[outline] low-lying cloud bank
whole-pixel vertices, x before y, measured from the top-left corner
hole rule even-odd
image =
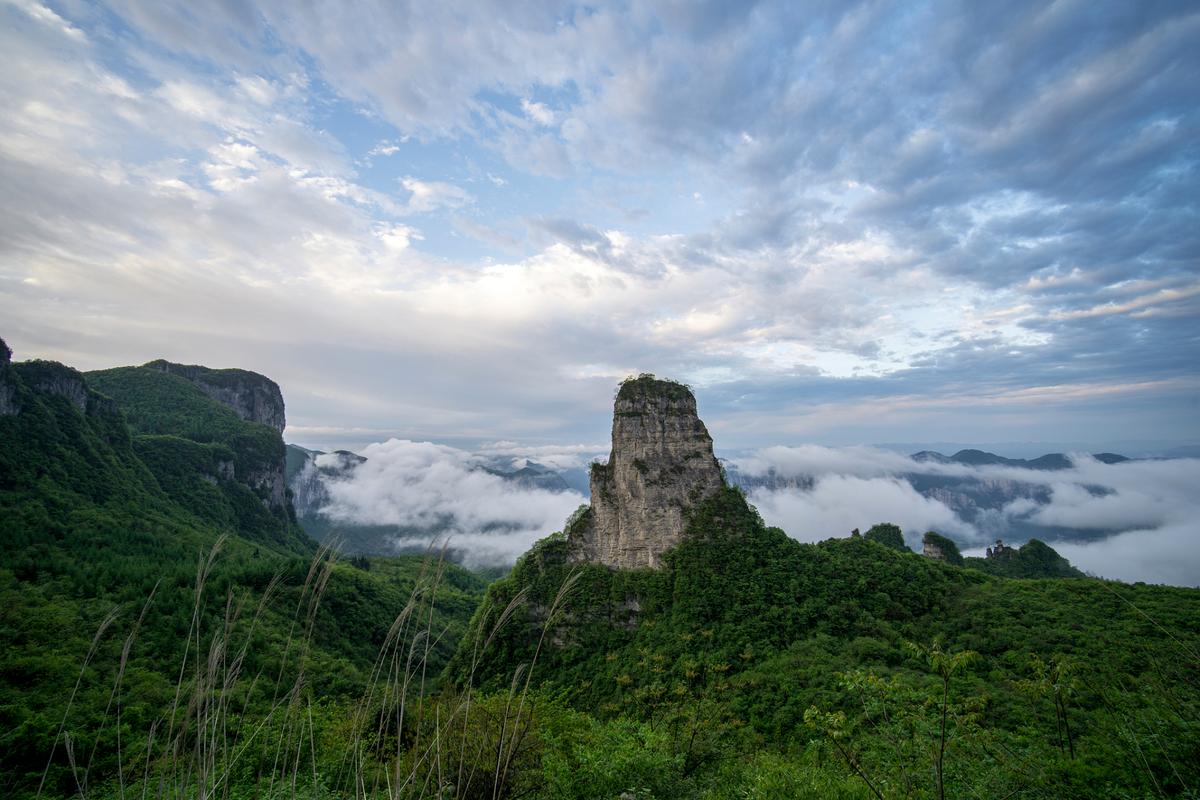
[[[922,533],[932,529],[954,538],[971,554],[999,536],[1017,544],[1032,536],[1041,537],[1079,568],[1112,579],[1200,586],[1200,459],[1148,460],[1105,464],[1085,454],[1072,455],[1069,469],[1041,470],[1002,465],[979,466],[918,460],[890,451],[867,447],[831,448],[809,445],[798,447],[771,447],[726,462],[735,481],[742,483],[766,521],[802,541],[818,541],[887,521],[901,526],[910,547],[919,551]],[[393,439],[363,448],[364,462],[327,481],[329,500],[320,512],[331,521],[357,525],[394,526],[397,550],[448,543],[470,565],[510,563],[540,538],[556,530],[585,499],[583,482],[567,480],[573,489],[554,491],[504,478],[488,470],[510,472],[528,467],[570,477],[584,475],[588,463],[604,453],[599,445],[526,447],[510,442],[488,443],[474,452],[432,443]]]
[[[817,476],[813,488],[757,489],[750,493],[750,499],[768,523],[782,528],[798,540],[812,542],[848,535],[855,528],[865,530],[877,522],[891,522],[900,526],[910,547],[918,548],[923,531],[936,530],[974,540],[979,538],[977,531],[969,524],[963,521],[945,504],[922,496],[906,481],[893,477],[866,478],[840,474]]]
[[[511,563],[537,540],[562,527],[566,518],[586,499],[573,490],[557,492],[523,486],[486,471],[493,461],[485,456],[434,443],[393,439],[366,447],[359,453],[367,459],[341,477],[328,480],[329,501],[320,512],[332,521],[357,525],[396,526],[396,549],[446,544],[460,553],[468,565]],[[520,460],[520,454],[506,454]]]
[[[1109,465],[1084,454],[1071,454],[1071,468],[1051,471],[999,465],[976,466],[916,460],[893,452],[867,447],[831,448],[810,445],[798,447],[771,447],[729,462],[751,488],[750,498],[770,524],[778,525],[800,541],[813,541],[847,535],[850,530],[886,521],[901,525],[910,546],[917,547],[923,531],[933,529],[950,536],[969,548],[1010,532],[1044,528],[1043,538],[1083,571],[1110,578],[1194,586],[1200,582],[1200,459],[1128,461]],[[973,506],[970,502],[986,495],[995,507]]]

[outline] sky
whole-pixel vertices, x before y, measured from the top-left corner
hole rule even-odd
[[[690,383],[719,448],[914,442],[1066,443],[1084,450],[1117,442],[1200,443],[1200,11],[1194,2],[626,2],[184,2],[0,0],[0,332],[18,358],[53,358],[85,370],[158,359],[258,370],[280,383],[288,406],[287,440],[315,447],[360,447],[392,438],[474,448],[505,441],[532,447],[604,444],[616,382],[644,370]]]

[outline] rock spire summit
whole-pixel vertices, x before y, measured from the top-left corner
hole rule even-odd
[[[687,509],[724,486],[720,465],[714,456],[712,439],[697,414],[696,400],[689,388],[679,383],[646,375],[622,383],[615,400],[611,453],[607,464],[594,464],[591,475],[591,505],[589,513],[568,532],[574,558],[617,568],[659,567],[661,554],[678,543],[684,531]]]

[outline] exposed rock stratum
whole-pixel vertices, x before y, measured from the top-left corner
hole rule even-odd
[[[622,383],[615,400],[611,452],[607,464],[594,464],[591,475],[591,504],[589,513],[568,531],[573,558],[616,568],[659,568],[663,552],[677,544],[684,532],[687,510],[723,486],[721,469],[714,454],[712,439],[699,417],[693,392],[681,384],[645,375]]]
[[[282,434],[286,423],[284,401],[278,384],[261,374],[241,369],[213,369],[204,366],[179,364],[160,359],[146,363],[144,367],[180,377],[190,382],[212,399],[230,409],[244,420],[264,425]],[[281,441],[280,459],[248,468],[237,479],[262,495],[264,505],[273,511],[283,512],[287,510],[289,502],[286,495],[285,462]]]
[[[282,394],[278,385],[273,381],[260,374],[240,369],[213,369],[201,366],[179,364],[159,359],[146,363],[145,367],[181,377],[191,382],[211,398],[229,408],[245,420],[266,425],[282,433],[285,427],[285,409]]]

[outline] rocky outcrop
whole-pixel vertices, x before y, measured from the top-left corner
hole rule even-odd
[[[100,396],[90,392],[84,377],[79,371],[54,361],[36,359],[5,366],[5,370],[11,381],[10,386],[22,385],[27,389],[47,395],[55,395],[63,398],[81,412],[96,411],[100,405],[104,405]],[[15,375],[16,381],[11,380]]]
[[[87,411],[88,399],[88,389],[81,374],[74,370],[63,366],[60,370],[44,370],[39,376],[38,380],[33,382],[32,387],[36,390],[63,397],[82,412]]]
[[[11,351],[4,341],[0,338],[0,416],[13,415],[19,411],[19,406],[16,400],[16,389],[10,376]]]
[[[163,360],[155,360],[143,366],[184,378],[195,385],[211,398],[233,410],[242,419],[266,425],[282,433],[286,425],[284,403],[279,386],[272,380],[253,372],[237,369],[212,369],[201,366],[177,364]]]
[[[273,511],[285,512],[289,504],[286,492],[287,486],[282,464],[254,470],[249,470],[239,478],[260,496],[265,507]]]
[[[686,386],[645,375],[622,383],[615,402],[611,452],[607,464],[594,465],[591,477],[591,511],[568,529],[572,558],[619,568],[659,567],[662,553],[680,542],[689,508],[724,486],[720,467],[714,455],[711,437],[697,414],[695,397]]]
[[[147,368],[183,378],[191,383],[213,400],[230,409],[242,419],[267,426],[282,434],[286,424],[284,403],[279,386],[273,381],[257,373],[239,369],[213,369],[196,365],[182,365],[163,360],[156,360],[143,365]],[[260,495],[265,506],[273,511],[284,512],[288,505],[285,467],[282,459],[277,463],[263,464],[243,469],[238,476],[239,480]]]
[[[956,544],[951,540],[933,531],[929,531],[924,534],[923,541],[922,556],[960,566],[964,563],[963,558]]]
[[[214,462],[212,471],[201,474],[201,479],[213,485],[220,485],[222,482],[235,480],[235,465],[233,461],[219,459]]]
[[[292,502],[298,518],[316,518],[331,501],[328,485],[330,481],[350,479],[355,468],[366,462],[366,458],[349,451],[340,450],[329,453],[306,450],[294,445],[288,445],[288,466],[287,485],[293,492]]]

